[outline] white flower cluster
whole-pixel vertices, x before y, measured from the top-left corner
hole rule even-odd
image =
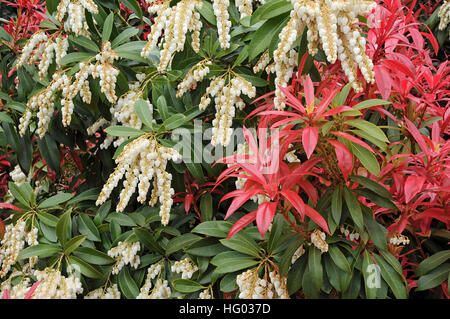
[[[291,264],[294,264],[296,260],[302,256],[305,252],[305,250],[303,246],[304,245],[300,245],[300,246],[294,253],[291,259]]]
[[[136,76],[138,80],[129,84],[129,91],[119,98],[116,104],[109,109],[112,115],[112,120],[110,125],[116,125],[118,122],[125,126],[137,129],[141,129],[143,124],[135,112],[134,107],[135,102],[143,98],[143,93],[141,89],[141,85],[146,76],[142,73],[138,73]],[[108,135],[100,146],[102,149],[107,149],[115,137]],[[117,147],[128,139],[125,137],[119,137],[114,141],[113,145]],[[151,114],[153,114],[153,106],[148,99],[146,102],[147,106]],[[152,123],[156,121],[152,119]]]
[[[240,274],[236,278],[236,282],[238,286],[240,291],[239,296],[240,299],[288,299],[289,297],[286,286],[286,282],[285,278],[280,279],[279,275],[274,272],[269,272],[269,280],[265,279],[259,278],[257,270],[253,269],[254,270],[248,270]]]
[[[3,296],[4,292],[8,290],[11,299],[24,299],[27,294],[28,293],[31,286],[31,279],[28,277],[22,277],[22,278],[19,283],[18,283],[14,285],[11,284],[11,280],[7,280],[3,282],[0,286],[0,296]],[[15,273],[14,273],[8,278],[10,279],[14,277],[17,277],[23,275],[19,272]]]
[[[56,19],[62,22],[66,13],[68,14],[68,18],[65,24],[65,30],[74,32],[76,36],[83,35],[89,35],[84,11],[85,9],[89,12],[93,14],[98,14],[98,8],[94,1],[90,0],[61,0],[57,8],[57,12]]]
[[[213,123],[211,144],[215,146],[220,144],[227,146],[231,140],[233,129],[231,128],[233,119],[237,108],[241,110],[245,107],[245,103],[240,97],[241,93],[251,98],[255,97],[256,93],[256,88],[249,82],[240,76],[238,75],[232,77],[228,72],[221,76],[212,80],[204,95],[202,97],[199,106],[200,109],[205,109],[211,102],[209,95],[214,98],[216,111],[215,118],[212,122]],[[228,78],[227,82],[225,78]]]
[[[328,244],[325,240],[326,238],[326,234],[318,229],[315,229],[311,235],[311,243],[319,249],[323,253],[328,251]]]
[[[174,7],[170,7],[170,1],[166,0],[149,7],[149,12],[154,13],[158,12],[155,22],[152,26],[150,34],[148,38],[148,42],[141,52],[141,56],[148,57],[152,51],[156,48],[161,37],[162,31],[164,28],[164,34],[161,53],[160,51],[160,63],[157,70],[162,73],[167,69],[174,53],[183,50],[186,39],[186,32],[192,31],[192,46],[197,53],[200,45],[200,30],[202,26],[200,19],[200,14],[194,9],[200,9],[202,5],[201,0],[184,0],[177,3]]]
[[[145,282],[143,286],[140,290],[140,294],[135,299],[165,299],[169,298],[171,294],[171,290],[168,286],[168,281],[157,277],[161,274],[162,267],[160,262],[149,267],[147,276]],[[156,278],[155,285],[152,290],[152,280]]]
[[[253,3],[265,4],[264,3],[266,2],[263,0],[254,1],[252,0],[235,0],[235,4],[238,9],[240,13],[240,17],[241,19],[247,16],[251,16],[253,12]]]
[[[22,220],[18,220],[15,225],[11,224],[7,225],[5,229],[5,233],[3,238],[0,244],[0,263],[1,267],[0,272],[0,278],[4,278],[11,268],[17,261],[18,256],[20,252],[24,247],[25,243],[25,238],[27,234],[25,229],[26,227],[26,222]]]
[[[264,70],[269,63],[270,61],[270,57],[269,52],[267,49],[261,56],[253,68],[253,72],[256,73],[260,72],[260,71]]]
[[[130,243],[132,242],[119,242],[117,246],[108,250],[107,254],[111,257],[116,259],[116,263],[114,265],[112,270],[112,274],[118,274],[123,267],[127,264],[129,264],[136,269],[140,263],[140,258],[138,252],[140,249],[140,243],[138,242]]]
[[[207,288],[205,289],[199,293],[199,299],[212,299],[212,294],[211,296],[210,290],[211,289]]]
[[[341,226],[340,229],[341,233],[345,235],[345,237],[349,237],[349,240],[353,241],[354,240],[358,240],[360,236],[360,234],[359,233],[354,231],[352,232],[348,231],[350,230],[343,226]]]
[[[13,182],[18,186],[19,186],[24,183],[30,181],[32,176],[31,175],[27,177],[23,172],[20,167],[19,165],[16,165],[13,170],[9,174]]]
[[[96,205],[102,205],[125,174],[126,179],[123,184],[124,187],[121,192],[119,202],[116,209],[119,212],[123,211],[127,205],[137,186],[139,194],[137,200],[141,203],[145,202],[150,185],[150,181],[153,179],[153,189],[149,203],[152,207],[156,204],[159,198],[161,221],[163,225],[167,225],[169,221],[170,211],[173,203],[172,196],[175,193],[171,186],[172,175],[165,170],[169,159],[176,161],[182,157],[176,150],[160,145],[153,134],[144,134],[126,145],[121,153],[115,161],[118,165],[104,186],[97,200]]]
[[[308,26],[307,38],[308,42],[308,49],[311,55],[315,55],[318,50],[318,45],[321,44],[329,62],[334,64],[339,57],[345,73],[355,90],[361,91],[361,84],[357,82],[357,66],[368,83],[374,83],[373,63],[365,53],[365,40],[361,35],[357,25],[358,21],[357,16],[366,14],[376,7],[376,2],[364,0],[315,0],[311,1],[299,0],[291,0],[294,9],[290,13],[291,18],[287,25],[283,28],[279,36],[280,40],[278,47],[274,54],[277,75],[276,84],[285,83],[292,75],[287,59],[289,50],[296,39],[302,34],[304,27]],[[281,92],[277,92],[275,104],[278,109],[284,107],[280,100],[283,96]]]
[[[121,294],[118,288],[117,284],[113,284],[113,285],[107,288],[106,290],[102,287],[101,287],[90,292],[86,295],[85,294],[84,299],[119,299],[121,298]]]
[[[181,273],[182,273],[182,279],[188,279],[192,278],[192,276],[198,269],[198,267],[188,258],[186,258],[180,261],[177,261],[172,265],[171,270],[172,272]]]
[[[213,0],[212,7],[213,5],[214,14],[216,17],[217,23],[217,27],[220,45],[222,49],[228,49],[230,46],[230,29],[232,25],[231,21],[229,19],[228,7],[230,4],[229,0]]]
[[[401,245],[408,245],[410,242],[409,238],[406,236],[399,234],[395,234],[389,238],[389,243],[400,246]]]
[[[32,61],[34,62],[37,59],[38,55],[42,54],[42,51],[45,47],[45,45],[39,45],[39,44],[48,40],[48,38],[45,32],[38,32],[33,34],[27,42],[23,49],[21,54],[17,61],[16,66],[18,68]],[[36,48],[33,56],[32,56],[34,48]],[[38,49],[41,48],[43,49]]]
[[[439,19],[440,17],[439,30],[444,30],[450,23],[450,1],[446,0],[445,0],[441,7],[439,11],[438,15]],[[450,36],[450,30],[449,32],[449,38]]]
[[[183,80],[178,84],[176,96],[180,98],[191,88],[196,87],[197,83],[203,80],[206,75],[210,72],[208,65],[210,65],[213,63],[209,60],[203,60],[192,67]]]
[[[34,275],[40,283],[36,289],[33,295],[33,299],[77,299],[77,294],[81,294],[83,290],[80,280],[77,276],[70,275],[67,277],[63,276],[59,270],[49,268],[45,268],[43,271],[35,270]]]

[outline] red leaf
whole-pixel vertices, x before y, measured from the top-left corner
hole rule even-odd
[[[383,99],[387,100],[389,98],[391,90],[392,84],[392,79],[389,73],[385,68],[383,65],[375,65],[374,68],[375,76],[375,80],[379,91]]]
[[[405,182],[404,188],[405,198],[406,203],[409,203],[421,190],[426,178],[422,176],[408,176]]]
[[[328,227],[326,222],[322,215],[315,210],[311,207],[305,204],[306,214],[308,216],[319,226],[326,232],[330,235],[332,235],[331,234]]]
[[[280,192],[289,202],[297,211],[304,219],[305,213],[305,204],[298,194],[295,192],[291,190],[285,190]]]
[[[8,289],[5,289],[2,299],[11,299]]]
[[[275,214],[278,202],[263,202],[258,208],[256,212],[256,223],[261,236],[261,238],[263,238],[269,228]]]
[[[5,232],[5,225],[3,221],[3,220],[0,219],[0,241],[2,240]]]
[[[257,193],[259,192],[259,189],[254,189],[249,191],[248,191],[234,198],[230,206],[224,219],[227,219],[238,209],[246,202]]]
[[[38,286],[41,282],[42,281],[39,281],[32,285],[32,286],[29,290],[24,298],[25,299],[31,299],[35,290],[36,290]]]
[[[317,144],[318,138],[318,127],[305,127],[302,132],[302,143],[306,154],[308,159],[309,159],[313,152]]]
[[[348,140],[359,145],[364,147],[370,151],[374,153],[375,153],[374,149],[369,146],[369,145],[357,138],[347,133],[338,131],[329,132],[334,135],[339,136]]]
[[[252,222],[256,219],[256,215],[257,211],[253,211],[253,212],[247,214],[238,220],[231,228],[228,234],[227,240],[228,239],[229,239],[233,236],[243,228]]]
[[[194,198],[195,197],[191,194],[187,194],[184,200],[184,206],[186,214],[189,212],[192,202]]]
[[[337,156],[338,164],[340,168],[345,180],[347,181],[350,174],[352,170],[352,155],[346,146],[340,142],[335,140],[328,140],[328,142],[334,146],[336,155]]]
[[[21,209],[16,206],[12,204],[6,203],[0,203],[0,207],[3,208],[7,208],[15,210],[20,212],[23,213]]]

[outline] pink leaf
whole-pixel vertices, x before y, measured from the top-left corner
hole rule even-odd
[[[41,282],[42,281],[39,281],[32,285],[32,286],[29,290],[24,298],[25,299],[31,299],[35,290],[36,290],[38,286]]]
[[[338,164],[340,168],[345,180],[347,181],[350,174],[352,170],[352,166],[353,162],[352,159],[352,155],[346,146],[340,142],[335,140],[328,140],[328,142],[334,146],[336,155],[337,156]]]
[[[385,68],[383,65],[375,65],[374,68],[375,76],[375,80],[379,91],[383,99],[387,100],[387,98],[388,100],[390,95],[392,84],[392,79],[389,73]]]
[[[426,178],[422,176],[408,176],[405,182],[404,189],[405,195],[405,199],[406,203],[409,203],[421,190]]]
[[[332,235],[331,234],[328,227],[326,222],[322,215],[315,210],[311,207],[305,204],[306,214],[308,216],[319,226],[326,232],[330,235]]]
[[[247,214],[238,220],[231,228],[228,234],[227,239],[229,239],[233,236],[243,228],[252,222],[256,219],[256,215],[257,211],[253,211],[253,212]]]
[[[0,203],[0,207],[3,208],[7,208],[15,210],[20,212],[23,213],[21,209],[16,206],[12,204],[6,203]]]
[[[258,208],[256,212],[256,223],[261,236],[261,238],[263,238],[270,226],[277,208],[277,202],[263,202]]]
[[[313,152],[317,144],[318,138],[318,127],[305,127],[302,132],[302,143],[306,154],[308,159],[309,159]]]
[[[298,194],[291,190],[285,190],[280,192],[289,202],[297,211],[304,219],[305,213],[305,206],[306,206],[304,202]]]

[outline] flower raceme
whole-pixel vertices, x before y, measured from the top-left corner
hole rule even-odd
[[[305,225],[305,215],[310,218],[328,234],[329,230],[325,219],[314,209],[305,203],[298,193],[299,188],[304,190],[313,203],[317,203],[317,192],[311,183],[302,177],[309,175],[316,175],[309,171],[320,159],[310,159],[303,163],[294,163],[295,165],[289,165],[283,161],[290,144],[297,140],[296,136],[287,131],[273,132],[266,140],[267,128],[260,127],[258,131],[259,146],[249,130],[244,127],[244,136],[253,154],[227,156],[217,162],[231,165],[217,178],[216,187],[228,178],[235,177],[240,178],[245,181],[243,188],[229,193],[223,197],[221,201],[231,198],[234,198],[228,209],[225,219],[227,219],[247,201],[256,195],[266,196],[269,200],[260,204],[257,210],[246,215],[237,221],[229,231],[228,238],[230,238],[251,222],[256,221],[261,237],[264,237],[270,226],[277,209],[291,225],[299,232],[303,232],[303,229],[299,228],[296,223],[292,222],[288,214],[291,209],[293,211],[295,220],[300,221],[301,225]]]

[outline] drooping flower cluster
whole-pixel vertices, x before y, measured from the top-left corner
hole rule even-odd
[[[9,174],[13,182],[18,186],[26,182],[28,182],[31,180],[31,176],[29,176],[27,177],[23,171],[21,169],[19,165],[16,165],[13,170]]]
[[[40,283],[35,291],[33,295],[33,299],[76,299],[77,295],[82,293],[83,289],[80,280],[77,276],[71,275],[67,277],[63,276],[59,270],[49,268],[45,268],[43,271],[35,270],[34,275]]]
[[[203,80],[206,75],[210,72],[208,65],[211,65],[212,62],[209,60],[203,60],[192,67],[188,73],[182,81],[178,85],[177,92],[176,96],[180,98],[191,88],[196,87],[197,83]]]
[[[0,243],[0,278],[4,278],[11,268],[17,261],[18,256],[20,252],[24,247],[25,243],[25,239],[27,235],[26,230],[26,222],[23,220],[18,220],[15,225],[11,224],[7,225],[5,231],[4,237]]]
[[[261,71],[265,69],[266,67],[270,62],[270,58],[269,51],[267,50],[262,54],[260,58],[257,62],[253,68],[253,72],[256,73]]]
[[[115,88],[117,77],[120,71],[111,64],[118,58],[117,54],[112,50],[108,41],[102,45],[102,52],[95,57],[97,63],[81,62],[79,65],[79,71],[73,76],[68,76],[62,72],[54,72],[52,81],[46,89],[32,96],[27,103],[27,108],[20,120],[19,131],[22,137],[28,127],[32,116],[32,111],[38,110],[38,133],[41,138],[44,136],[48,129],[49,124],[54,111],[55,101],[55,92],[62,90],[62,96],[61,103],[62,107],[62,122],[65,127],[70,124],[74,106],[73,100],[80,92],[80,96],[85,103],[90,103],[91,99],[91,95],[88,78],[91,75],[94,79],[100,77],[100,82],[101,92],[104,93],[110,103],[114,103],[117,99],[115,92]]]
[[[294,253],[291,259],[291,264],[294,264],[296,260],[302,256],[305,252],[305,250],[303,246],[304,245],[300,245],[300,246]]]
[[[311,235],[311,243],[319,249],[323,253],[328,251],[328,244],[325,240],[326,238],[326,234],[318,229],[315,229]]]
[[[107,253],[109,256],[116,259],[116,263],[114,265],[111,274],[118,274],[123,267],[127,264],[129,264],[136,269],[140,263],[140,258],[138,252],[140,249],[140,242],[133,242],[119,242],[117,246],[110,249]]]
[[[439,30],[444,30],[450,23],[450,1],[446,0],[445,0],[441,7],[439,11],[438,15],[439,19],[440,17]],[[450,36],[450,31],[449,33],[449,38]]]
[[[274,271],[269,273],[268,279],[259,278],[257,269],[251,269],[253,270],[248,270],[240,274],[236,277],[236,282],[238,286],[240,291],[239,296],[240,299],[288,299],[289,297],[286,286],[286,278],[280,278],[279,274]]]
[[[84,299],[119,299],[121,298],[121,294],[118,288],[117,284],[113,284],[113,285],[107,288],[106,290],[102,287],[101,287],[90,292],[86,295],[85,294]]]
[[[222,49],[228,49],[230,46],[230,29],[232,24],[229,18],[228,8],[230,4],[229,0],[213,0],[212,7],[213,5],[214,14],[216,17],[217,23],[217,27],[220,45]]]
[[[119,202],[116,208],[118,212],[122,212],[127,205],[137,186],[139,195],[137,199],[141,204],[145,202],[150,187],[150,183],[153,178],[153,188],[149,205],[154,206],[159,200],[161,221],[163,225],[168,225],[171,207],[173,203],[172,196],[175,193],[171,186],[172,175],[166,171],[166,166],[169,159],[176,161],[182,157],[176,150],[160,145],[153,134],[144,134],[126,145],[121,153],[116,160],[117,166],[114,172],[110,176],[103,188],[97,200],[96,205],[100,205],[106,201],[123,176],[127,177],[123,184],[123,188],[120,194]]]
[[[156,49],[163,30],[164,32],[163,42],[161,42],[162,48],[160,55],[160,63],[157,70],[162,73],[168,68],[174,53],[182,51],[186,40],[186,32],[192,31],[192,47],[197,53],[200,47],[200,32],[202,25],[200,18],[200,14],[194,9],[200,9],[202,5],[201,0],[184,0],[177,3],[174,7],[170,7],[170,1],[166,0],[149,6],[149,13],[159,13],[155,19],[155,23],[152,25],[150,34],[148,37],[148,42],[141,52],[141,56],[148,57],[152,51]],[[151,3],[154,1],[146,1]]]
[[[168,281],[161,278],[159,278],[162,268],[161,263],[157,263],[148,268],[147,276],[145,282],[143,286],[140,290],[140,294],[135,298],[140,299],[165,299],[170,298],[171,294],[171,290],[168,285]],[[152,289],[152,281],[156,278],[155,284]]]
[[[76,36],[82,35],[89,36],[88,27],[85,16],[85,9],[92,14],[98,14],[98,8],[94,1],[90,0],[61,0],[57,8],[57,13],[56,17],[58,21],[62,22],[67,12],[68,18],[64,25],[65,30],[74,32]]]
[[[147,76],[143,73],[136,74],[137,81],[131,82],[129,85],[129,91],[119,98],[116,104],[110,108],[110,111],[112,116],[112,120],[108,121],[103,118],[99,119],[87,129],[88,134],[92,135],[102,126],[108,124],[111,126],[121,123],[125,126],[137,129],[141,129],[143,124],[135,112],[134,107],[135,102],[143,98],[142,84]],[[120,137],[116,139],[111,135],[107,135],[105,139],[99,147],[103,149],[107,149],[112,144],[117,147],[128,139],[125,137]],[[153,114],[153,106],[148,100],[144,100],[147,104],[150,114]],[[152,119],[152,123],[156,121]]]
[[[256,88],[248,81],[239,75],[231,76],[230,71],[221,76],[213,79],[210,84],[205,93],[202,97],[199,106],[200,109],[205,109],[211,102],[211,98],[208,96],[214,97],[216,111],[215,118],[212,122],[213,123],[211,144],[215,146],[220,144],[226,146],[230,143],[233,131],[232,127],[232,121],[236,112],[236,108],[241,110],[245,107],[245,103],[240,96],[242,94],[246,95],[251,98],[255,97],[256,93]]]
[[[399,246],[402,245],[402,246],[407,245],[411,242],[410,241],[408,237],[404,235],[398,234],[393,234],[389,239],[389,243],[395,245]]]
[[[311,55],[316,55],[320,43],[329,62],[334,64],[339,57],[343,70],[356,91],[361,91],[361,84],[357,82],[357,66],[368,83],[374,83],[373,63],[365,52],[365,38],[361,36],[360,32],[357,26],[358,21],[357,16],[369,13],[376,5],[374,1],[360,0],[316,0],[312,1],[306,0],[291,0],[293,7],[288,24],[282,29],[278,46],[274,53],[276,76],[275,83],[281,86],[285,85],[292,75],[292,70],[296,63],[292,65],[289,60],[291,56],[288,52],[292,49],[292,45],[302,33],[306,25],[308,29],[307,33],[308,49]],[[283,96],[279,89],[276,90],[275,106],[279,109],[285,108],[282,100]]]
[[[360,236],[361,235],[357,232],[356,231],[350,232],[349,229],[348,229],[342,225],[340,228],[341,233],[345,235],[345,237],[348,237],[351,241],[356,240],[358,240]]]
[[[198,269],[198,267],[189,259],[191,258],[186,258],[180,261],[177,261],[172,265],[171,270],[172,272],[181,273],[182,275],[182,279],[188,279],[192,278],[192,276]]]

